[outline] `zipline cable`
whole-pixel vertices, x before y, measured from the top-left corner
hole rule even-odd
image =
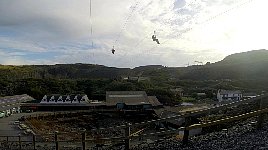
[[[136,9],[137,9],[140,2],[139,0],[136,0],[134,5],[131,6],[132,8],[128,16],[126,17],[125,22],[124,22],[122,27],[116,38],[114,43],[113,46],[117,46],[115,45],[118,44],[119,40],[121,37],[123,32],[126,28],[129,21]]]
[[[151,38],[152,33],[149,33],[147,32],[145,37],[141,40],[134,46],[132,47],[135,47],[137,49],[140,44],[143,43],[144,40],[148,38],[148,39],[152,39]],[[195,4],[193,3],[197,1],[195,0],[193,1],[187,5],[186,6],[187,7],[191,6],[193,4]],[[128,51],[126,52],[125,53],[121,58],[120,60],[125,57],[128,53],[131,53]],[[176,13],[178,13],[182,11],[185,7],[185,6],[182,8],[179,9],[179,11],[178,9]],[[163,26],[158,24],[158,27],[156,28],[160,28],[160,26]],[[174,15],[170,18],[172,18],[177,14],[172,14]],[[165,23],[164,25],[166,25]],[[122,65],[121,63],[120,65]]]
[[[90,17],[89,15],[90,18],[90,28],[91,42],[91,49],[92,51],[94,47],[93,38],[93,28],[92,13],[92,0],[89,0],[89,6],[90,4],[89,11],[90,15],[89,13]],[[93,51],[92,54],[92,58],[93,64],[95,64],[95,60],[94,57],[95,59],[94,53]]]
[[[231,8],[221,12],[213,16],[212,16],[205,20],[200,22],[195,23],[195,26],[194,27],[190,27],[186,29],[182,32],[176,35],[174,38],[177,38],[191,31],[196,27],[201,25],[212,21],[218,18],[219,17],[224,15],[232,11],[241,7],[254,1],[256,0],[248,0],[239,4],[237,4],[239,2],[236,2],[236,3],[237,5]],[[152,48],[147,50],[142,53],[142,54],[147,53],[149,54],[153,50],[159,46],[157,45],[153,47]],[[161,45],[163,45],[167,43],[167,42],[171,40],[169,39],[161,43]],[[125,55],[131,52],[128,51],[123,57],[127,56]],[[143,40],[147,38],[145,38],[142,40],[140,41],[145,41]],[[139,44],[140,43],[136,44],[139,45]],[[137,48],[136,46],[135,48]]]
[[[190,32],[191,31],[197,26],[207,23],[216,19],[221,16],[226,14],[229,13],[229,12],[239,8],[256,0],[246,0],[248,1],[238,4],[235,6],[229,9],[219,13],[211,17],[210,17],[207,19],[198,23],[195,23],[195,27],[191,27],[186,29],[182,32],[176,35],[174,38],[177,38],[181,36],[186,33]],[[162,45],[167,43],[167,42],[171,40],[169,38],[167,41],[166,39],[163,43],[162,41]],[[156,48],[156,46],[152,48],[146,51],[150,51]]]

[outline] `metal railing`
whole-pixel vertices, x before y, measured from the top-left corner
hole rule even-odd
[[[36,135],[32,135],[32,140],[22,140],[22,136],[17,136],[19,140],[10,140],[11,136],[6,136],[3,145],[11,146],[7,144],[15,142],[18,149],[23,149],[23,143],[30,143],[30,147],[33,149],[37,149],[37,143],[50,143],[51,147],[57,150],[64,147],[61,145],[69,145],[66,143],[76,143],[76,146],[84,150],[88,148],[90,143],[93,145],[99,145],[99,143],[112,142],[124,142],[125,149],[130,149],[130,140],[134,138],[141,137],[156,136],[161,135],[176,134],[180,131],[184,131],[183,143],[188,142],[189,130],[206,127],[236,121],[250,117],[259,116],[259,118],[257,126],[260,127],[262,123],[263,118],[263,114],[268,113],[268,109],[264,102],[264,98],[266,100],[268,95],[260,95],[259,97],[233,102],[219,106],[213,107],[211,108],[182,115],[173,116],[171,117],[144,122],[132,124],[127,124],[119,126],[106,128],[102,128],[94,131],[107,130],[119,128],[123,129],[125,131],[125,135],[121,137],[105,138],[87,138],[86,132],[81,133],[81,138],[74,140],[60,140],[59,137],[62,133],[56,132],[49,135],[54,137],[52,141],[36,140]],[[191,124],[188,118],[198,115],[205,114],[209,112],[216,111],[232,106],[237,105],[244,103],[248,103],[254,101],[258,101],[256,100],[260,100],[260,105],[259,109],[254,111],[242,114],[236,116],[226,117],[226,118],[213,121],[205,123],[197,124]],[[177,129],[149,133],[143,134],[130,134],[130,127],[135,127],[141,125],[146,125],[152,123],[161,122],[181,117],[179,118],[184,117],[186,121],[185,126]],[[53,111],[52,113],[42,114],[37,115],[29,116],[29,118],[34,117],[38,117],[47,116],[55,114]],[[57,112],[57,114],[62,114],[69,113],[71,112]],[[78,111],[72,113],[83,112],[89,112],[87,111]]]

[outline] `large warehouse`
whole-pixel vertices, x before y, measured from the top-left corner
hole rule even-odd
[[[22,109],[30,109],[34,111],[58,111],[79,110],[91,110],[96,109],[94,110],[109,111],[116,111],[120,110],[127,111],[140,111],[151,110],[154,108],[161,107],[163,106],[158,100],[155,96],[147,96],[146,91],[106,91],[106,101],[94,101],[88,99],[87,95],[60,95],[56,94],[52,95],[45,95],[42,100],[37,103],[27,103],[23,104]]]
[[[109,106],[116,106],[117,109],[126,110],[147,110],[152,109],[157,107],[161,107],[162,105],[155,96],[147,96],[146,92],[144,91],[107,91],[106,94],[106,105]]]

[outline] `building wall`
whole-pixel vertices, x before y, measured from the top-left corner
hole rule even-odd
[[[218,91],[217,96],[217,98],[220,103],[222,100],[223,95],[221,95]]]
[[[241,92],[240,94],[236,93],[232,93],[222,94],[218,92],[217,94],[217,98],[219,101],[220,102],[226,100],[241,100],[242,96]]]
[[[106,94],[106,103],[110,105],[116,105],[118,103],[125,103],[127,105],[138,105],[144,103],[149,103],[148,97],[145,91],[107,91]]]

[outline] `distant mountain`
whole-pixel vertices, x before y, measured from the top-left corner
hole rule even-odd
[[[266,50],[256,50],[252,51],[234,54],[228,56],[221,61],[212,64],[201,66],[188,67],[188,69],[185,69],[184,74],[180,78],[195,79],[248,79],[266,79],[268,74],[267,65],[268,67],[268,51]]]
[[[223,65],[224,64],[229,64],[233,65],[240,64],[246,64],[261,63],[265,62],[265,64],[268,60],[268,51],[266,50],[253,50],[253,51],[238,53],[230,55],[225,58],[221,61],[215,64]]]
[[[232,89],[236,89],[253,92],[257,92],[265,90],[268,91],[268,50],[256,50],[254,51],[246,52],[235,54],[228,56],[221,61],[211,64],[201,65],[197,65],[186,67],[167,67],[159,65],[153,65],[137,67],[132,69],[128,68],[119,68],[88,64],[67,64],[45,65],[26,65],[22,66],[0,65],[0,96],[9,95],[28,94],[38,99],[42,98],[42,96],[48,93],[57,93],[61,94],[72,93],[84,93],[94,99],[105,99],[105,91],[110,90],[144,90],[153,95],[159,94],[161,100],[169,101],[171,98],[168,91],[169,88],[182,87],[186,93],[201,92],[208,92],[215,91],[220,88]],[[149,77],[150,80],[146,80],[143,82],[119,80],[123,78],[130,77]]]
[[[122,68],[108,67],[100,65],[82,64],[78,63],[80,64],[67,64],[45,65],[31,65],[19,66],[1,65],[0,68],[0,77],[3,79],[10,79],[31,78],[43,78],[41,79],[48,78],[69,79],[91,79],[106,78],[111,79],[119,77],[123,75],[127,75],[132,70],[129,68]]]
[[[204,80],[231,79],[245,79],[249,80],[254,79],[267,80],[268,72],[267,66],[268,66],[268,50],[255,50],[252,51],[234,54],[228,56],[221,61],[212,64],[202,65],[198,65],[186,67],[166,67],[159,65],[140,66],[132,69],[128,68],[121,68],[109,67],[101,65],[83,64],[80,63],[76,64],[67,64],[45,65],[30,65],[20,66],[0,65],[0,77],[3,79],[9,79],[34,78],[39,78],[43,79],[47,78],[66,79],[99,79],[101,78],[112,79],[129,76],[141,76],[150,77],[156,80],[181,79]]]

